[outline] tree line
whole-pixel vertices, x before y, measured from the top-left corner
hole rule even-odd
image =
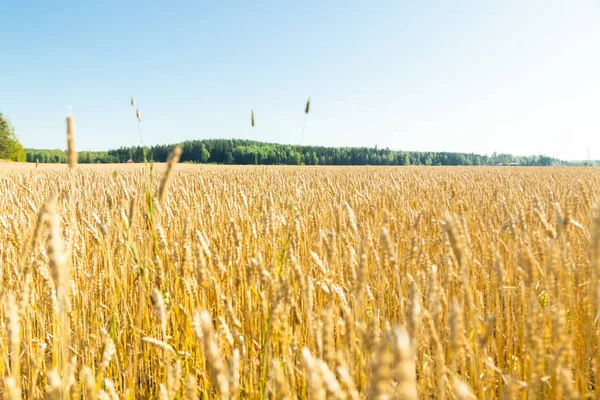
[[[525,156],[516,156],[509,154],[482,155],[471,153],[399,151],[386,148],[301,146],[271,143],[240,139],[207,139],[182,142],[183,151],[181,162],[254,165],[388,165],[467,166],[490,165],[507,165],[514,164],[529,166],[575,165],[571,162],[565,162],[558,159],[541,155]],[[79,163],[124,163],[131,159],[137,163],[146,161],[165,162],[175,145],[166,145],[122,147],[118,149],[103,151],[81,151],[78,155]],[[66,152],[61,150],[24,149],[27,162],[54,163],[63,163],[67,161]]]

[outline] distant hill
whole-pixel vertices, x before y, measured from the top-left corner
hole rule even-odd
[[[505,154],[482,155],[471,153],[439,152],[420,152],[361,147],[336,147],[306,146],[261,142],[252,140],[232,139],[209,139],[205,140],[194,140],[183,142],[182,162],[257,165],[421,165],[444,166],[514,165],[527,166],[586,165],[584,161],[569,162],[542,155],[520,156]],[[145,147],[136,146],[104,151],[79,151],[79,163],[124,163],[131,159],[135,162],[151,161],[164,162],[176,144]],[[66,152],[62,150],[25,149],[27,162],[56,163],[66,163]],[[599,161],[593,161],[591,165],[600,165]]]

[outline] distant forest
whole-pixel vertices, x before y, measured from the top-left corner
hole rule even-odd
[[[255,165],[397,165],[456,166],[505,165],[515,164],[526,166],[583,165],[585,162],[567,162],[542,155],[524,156],[515,156],[508,154],[481,155],[470,153],[398,151],[387,149],[360,147],[328,147],[289,145],[237,139],[208,139],[182,142],[183,152],[180,162]],[[137,163],[147,161],[164,162],[176,144],[166,145],[123,147],[115,150],[101,151],[80,151],[78,155],[79,163],[124,163],[131,159]],[[25,149],[27,162],[62,163],[67,162],[65,150],[49,150]]]

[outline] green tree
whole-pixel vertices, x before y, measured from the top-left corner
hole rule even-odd
[[[226,164],[234,164],[235,162],[235,160],[231,151],[232,150],[228,150],[226,154]]]
[[[408,166],[412,164],[411,163],[410,158],[408,154],[405,154],[403,164],[404,165]]]
[[[26,161],[26,154],[24,149],[17,137],[13,125],[7,120],[1,112],[0,114],[0,159],[24,162]]]
[[[210,157],[210,153],[206,148],[205,144],[203,143],[200,157],[200,161],[203,163],[209,162],[208,161]]]

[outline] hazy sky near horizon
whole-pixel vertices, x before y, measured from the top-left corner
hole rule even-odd
[[[507,152],[520,155],[541,154],[567,159],[585,159],[589,147],[593,158],[600,159],[600,0],[422,1],[288,1],[218,2],[196,1],[158,2],[150,1],[6,1],[0,9],[0,109],[16,127],[19,138],[27,148],[66,148],[65,117],[70,109],[75,118],[78,150],[97,150],[140,144],[135,113],[129,103],[133,95],[141,111],[144,144],[151,145],[206,138],[247,138],[294,144],[300,143],[306,98],[311,97],[311,110],[306,125],[304,144],[335,146],[375,146],[406,150],[474,152],[478,153]],[[255,109],[257,129],[250,128],[250,109]]]

